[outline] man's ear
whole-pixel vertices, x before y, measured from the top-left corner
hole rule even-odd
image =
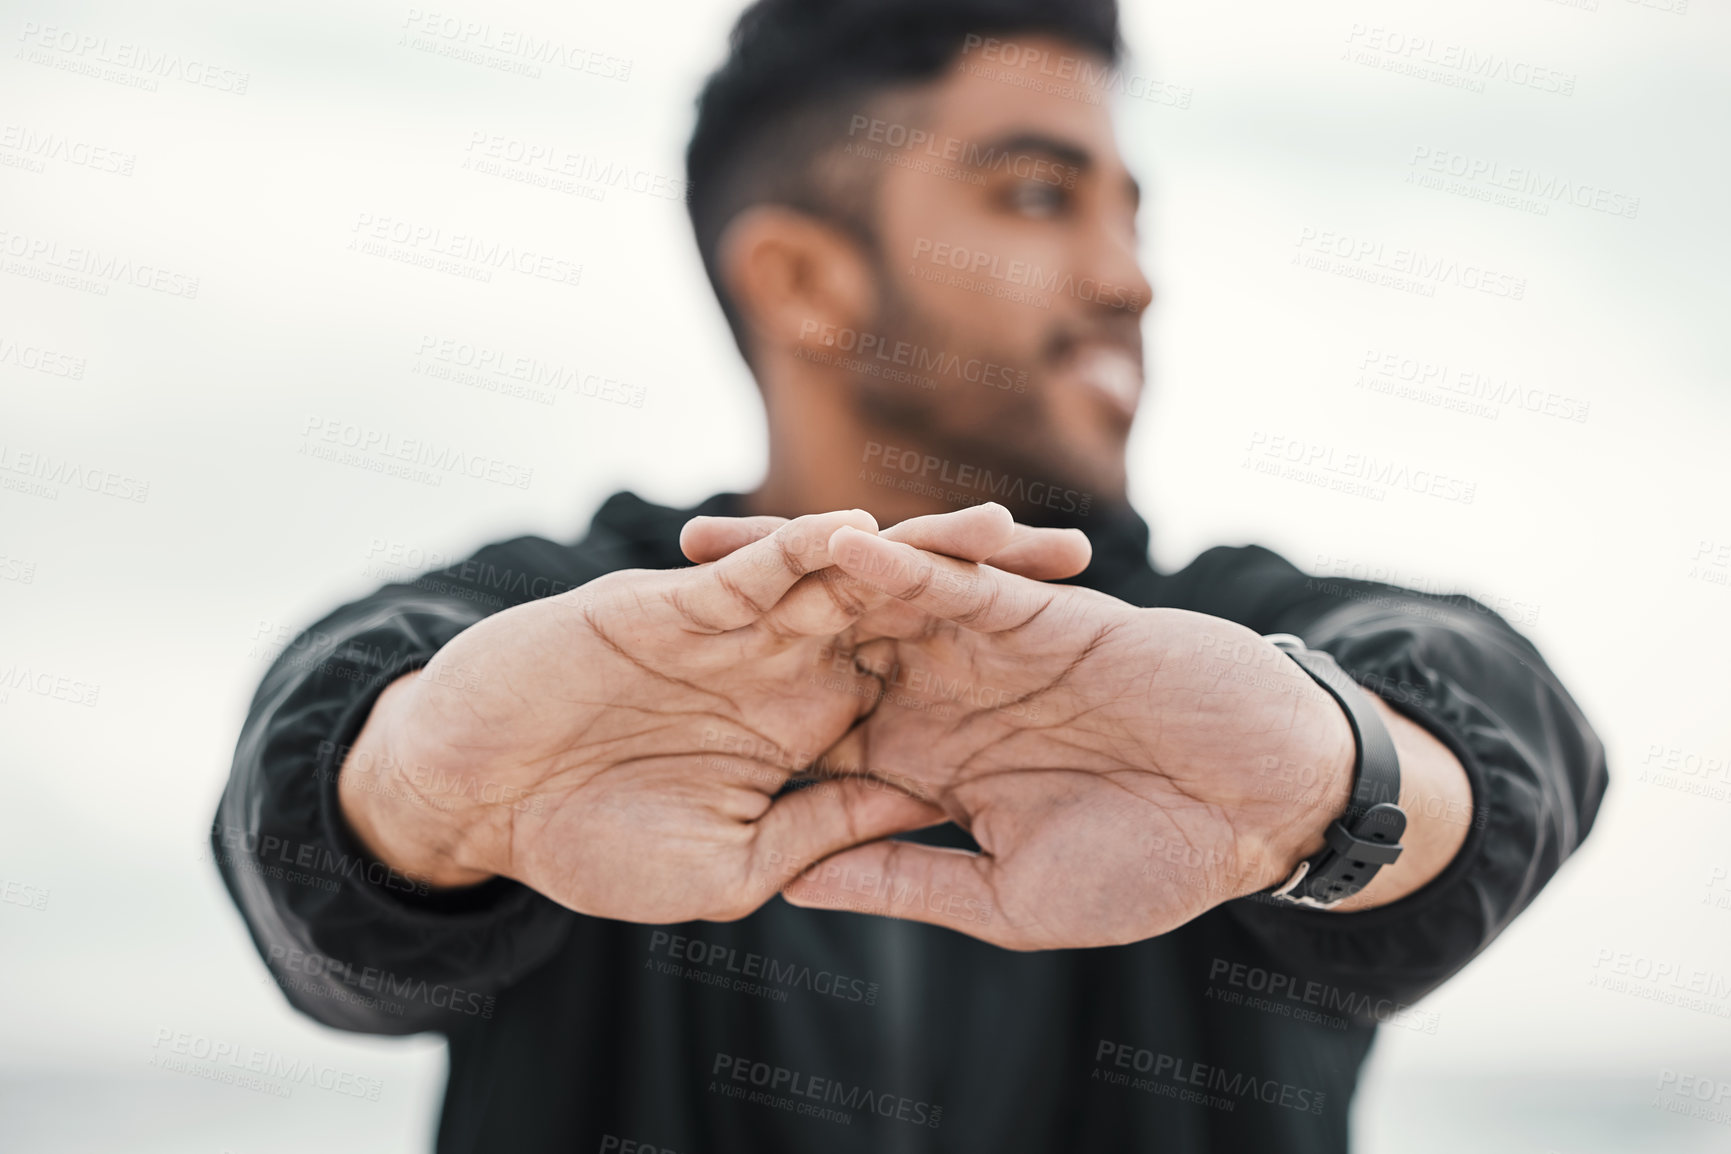
[[[875,314],[877,292],[869,258],[857,240],[838,227],[792,208],[762,203],[743,210],[727,224],[717,246],[721,278],[756,348],[792,347],[838,328],[858,328]]]

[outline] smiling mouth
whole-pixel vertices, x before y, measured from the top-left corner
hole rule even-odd
[[[1059,375],[1073,379],[1085,389],[1094,394],[1126,418],[1134,417],[1145,381],[1139,355],[1122,345],[1115,343],[1084,342],[1073,346],[1060,361]]]

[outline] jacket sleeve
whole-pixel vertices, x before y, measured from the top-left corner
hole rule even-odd
[[[1470,779],[1473,811],[1464,845],[1444,871],[1420,890],[1384,906],[1344,914],[1306,909],[1255,897],[1228,903],[1227,910],[1283,970],[1356,994],[1360,1005],[1410,1004],[1460,970],[1524,910],[1590,831],[1609,780],[1604,747],[1570,695],[1531,644],[1496,613],[1468,597],[1423,594],[1380,583],[1308,577],[1275,554],[1255,548],[1209,550],[1186,573],[1201,611],[1232,617],[1261,633],[1288,632],[1329,653],[1363,686],[1431,732],[1457,756]]]
[[[497,993],[552,956],[578,916],[506,878],[463,890],[436,891],[369,858],[345,825],[337,803],[336,774],[378,695],[391,681],[422,666],[457,633],[500,608],[574,587],[604,570],[582,566],[570,547],[527,538],[489,547],[462,564],[407,585],[393,585],[330,614],[295,638],[270,668],[249,709],[210,835],[220,873],[275,981],[294,1006],[329,1026],[390,1035],[450,1028],[465,1021],[491,1019]]]

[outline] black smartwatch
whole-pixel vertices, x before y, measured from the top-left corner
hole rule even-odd
[[[1274,634],[1264,638],[1284,651],[1338,702],[1346,714],[1355,737],[1356,751],[1352,791],[1346,812],[1325,830],[1326,848],[1297,866],[1289,879],[1266,893],[1278,902],[1328,909],[1361,891],[1383,866],[1393,864],[1403,851],[1400,842],[1408,818],[1399,806],[1400,770],[1396,748],[1384,722],[1366,692],[1325,652],[1308,649],[1300,638],[1290,634]]]

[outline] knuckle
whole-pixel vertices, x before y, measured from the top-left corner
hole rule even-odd
[[[776,554],[785,570],[796,576],[804,575],[805,569],[799,554],[806,548],[806,539],[802,531],[796,529],[786,532],[778,532],[773,538],[776,545]]]

